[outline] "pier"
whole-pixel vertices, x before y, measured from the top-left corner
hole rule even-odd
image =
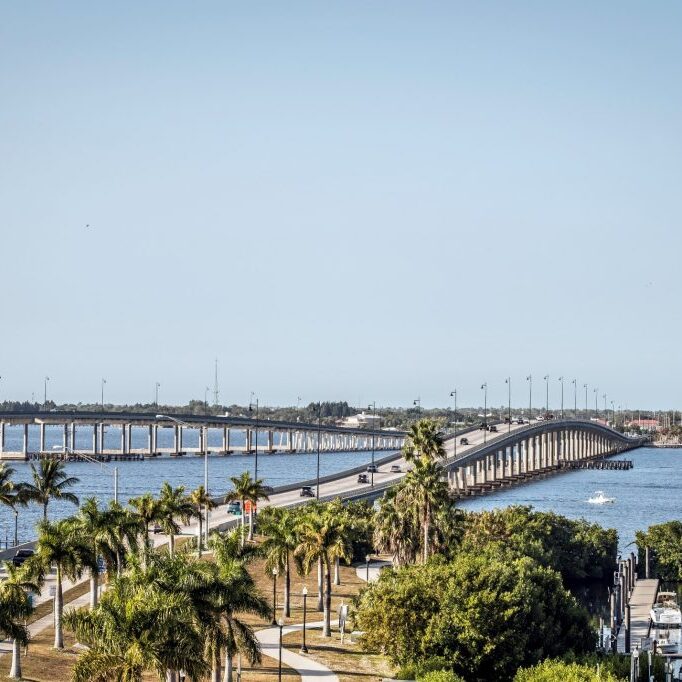
[[[583,469],[606,470],[629,470],[633,468],[633,462],[630,460],[615,460],[599,459],[597,460],[573,461],[562,461],[560,464],[560,468],[567,469]]]

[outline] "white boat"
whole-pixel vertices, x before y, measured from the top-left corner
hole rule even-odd
[[[656,648],[660,653],[665,654],[677,653],[679,649],[679,641],[671,637],[670,631],[666,631],[658,637],[654,637],[656,644]]]
[[[588,499],[588,503],[593,504],[604,504],[615,503],[617,499],[604,496],[604,492],[599,490],[595,492],[594,496]]]
[[[680,627],[682,624],[682,613],[677,603],[677,595],[673,592],[659,592],[655,602],[650,612],[651,622],[654,627]]]

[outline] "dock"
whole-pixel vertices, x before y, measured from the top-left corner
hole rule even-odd
[[[659,579],[641,579],[637,578],[629,599],[630,615],[630,650],[636,648],[647,650],[652,646],[649,639],[650,623],[650,611],[658,593]],[[618,652],[627,652],[626,645],[626,627],[621,627],[618,636]]]

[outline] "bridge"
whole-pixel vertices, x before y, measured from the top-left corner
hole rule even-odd
[[[80,454],[91,459],[120,460],[167,455],[179,457],[190,453],[200,455],[211,453],[221,455],[254,453],[257,448],[264,453],[288,452],[338,451],[399,450],[403,444],[406,432],[388,429],[352,428],[321,423],[292,422],[244,417],[201,415],[158,415],[147,413],[56,411],[21,412],[0,412],[0,460],[25,460],[36,457],[78,458]],[[13,426],[21,430],[19,448],[6,450],[6,429]],[[53,445],[49,448],[47,434],[52,436]],[[187,441],[196,442],[197,446],[189,446]],[[84,438],[89,445],[83,447]]]

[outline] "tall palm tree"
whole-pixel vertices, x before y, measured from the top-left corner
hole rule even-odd
[[[189,494],[189,501],[193,507],[193,514],[198,520],[198,539],[197,544],[198,554],[199,558],[202,554],[203,533],[202,531],[203,525],[203,509],[209,510],[214,508],[215,504],[212,499],[207,493],[203,485],[200,485]]]
[[[122,540],[118,524],[119,519],[115,509],[110,508],[100,509],[96,497],[88,497],[80,508],[76,519],[77,531],[90,546],[92,552],[96,559],[102,557],[109,569],[118,565],[119,554],[122,550]],[[90,607],[95,608],[97,604],[98,594],[99,572],[98,567],[90,568]]]
[[[426,462],[431,462],[440,461],[446,458],[446,453],[443,438],[438,425],[434,420],[427,419],[423,419],[412,425],[409,428],[403,449],[403,453],[406,461],[411,462],[418,460]]]
[[[161,508],[159,500],[155,499],[150,493],[146,493],[141,496],[129,500],[130,505],[139,522],[143,537],[142,536],[145,561],[148,560],[151,542],[149,537],[150,525],[154,522],[160,520]]]
[[[186,495],[184,486],[180,486],[173,488],[167,481],[162,484],[159,500],[159,508],[158,519],[161,527],[169,538],[169,554],[173,557],[175,549],[175,537],[180,530],[180,527],[176,520],[178,517],[184,524],[188,524],[190,520],[195,513],[195,509],[194,505]]]
[[[301,559],[307,573],[313,563],[321,561],[324,569],[324,601],[323,610],[324,614],[323,637],[331,637],[331,598],[332,594],[331,577],[331,562],[338,557],[345,560],[350,560],[351,550],[348,535],[348,530],[343,519],[332,513],[324,512],[316,516],[307,516],[300,529],[301,535],[300,542],[294,553]]]
[[[265,569],[269,574],[276,568],[284,577],[284,593],[283,614],[285,618],[290,617],[291,556],[299,543],[298,528],[298,521],[294,511],[277,507],[269,507],[266,514],[262,514],[259,521],[261,532],[266,537],[260,548],[266,558]]]
[[[34,611],[32,600],[28,592],[38,593],[40,588],[37,582],[28,577],[26,569],[14,567],[11,562],[5,562],[6,579],[0,583],[0,631],[13,640],[12,661],[9,677],[13,679],[21,679],[21,647],[28,644],[30,634],[25,624],[26,620]]]
[[[373,542],[375,547],[378,551],[392,554],[394,565],[399,566],[414,563],[420,551],[421,533],[418,516],[411,507],[399,504],[396,498],[401,488],[397,486],[388,490],[380,500],[378,509],[374,518],[374,529]]]
[[[78,657],[72,673],[72,682],[141,682],[146,672],[154,673],[161,679],[167,679],[169,671],[185,670],[191,679],[202,679],[209,669],[203,656],[203,643],[201,633],[197,625],[195,610],[187,594],[177,590],[168,590],[152,579],[142,580],[126,575],[115,579],[94,610],[71,610],[66,614],[65,622],[75,633],[78,640],[90,647]]]
[[[112,543],[115,548],[115,560],[113,564],[107,563],[107,571],[111,576],[115,568],[116,574],[120,576],[125,563],[125,556],[127,552],[136,553],[139,547],[139,539],[144,531],[144,524],[135,512],[124,507],[116,501],[110,501],[107,511],[113,531]]]
[[[253,541],[253,525],[255,506],[260,499],[269,500],[266,488],[261,479],[253,480],[248,472],[244,472],[238,477],[231,477],[230,479],[234,488],[225,496],[225,502],[239,500],[242,506],[242,539],[243,537],[245,511],[245,504],[248,500],[251,504],[251,512],[249,516],[249,530],[248,539]]]
[[[28,572],[42,582],[53,565],[56,567],[55,622],[55,630],[54,649],[64,649],[63,630],[63,593],[62,582],[64,576],[74,581],[80,577],[85,569],[97,570],[97,558],[87,540],[83,535],[74,519],[65,519],[54,523],[44,521],[39,524],[39,532],[34,555],[27,560]]]
[[[0,504],[11,508],[14,514],[14,545],[18,545],[18,514],[17,505],[26,505],[26,500],[23,493],[23,483],[15,483],[12,479],[16,470],[0,462]]]
[[[38,468],[32,463],[31,468],[33,482],[23,484],[21,490],[22,497],[25,501],[43,504],[43,520],[47,522],[47,512],[49,501],[53,499],[60,499],[78,505],[79,501],[77,496],[66,490],[79,482],[78,478],[67,475],[64,463],[53,459],[42,459]]]

